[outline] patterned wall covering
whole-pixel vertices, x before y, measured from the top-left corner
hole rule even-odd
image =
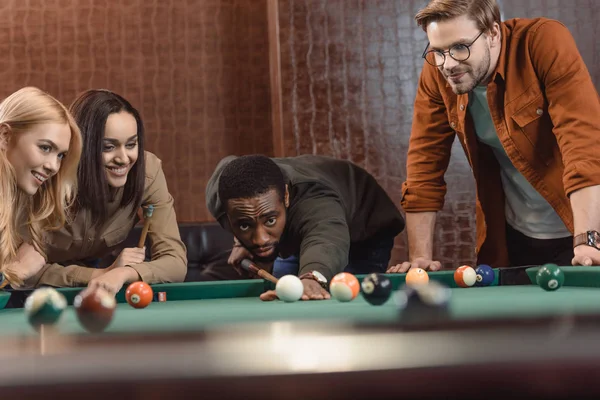
[[[401,184],[406,178],[406,157],[416,86],[422,65],[421,54],[427,43],[425,33],[414,23],[414,15],[427,2],[423,0],[382,1],[342,0],[278,0],[280,29],[283,135],[285,154],[289,156],[308,153],[329,155],[353,161],[371,171],[395,200],[399,200]],[[456,140],[450,166],[446,176],[448,191],[444,210],[439,214],[435,236],[435,257],[448,266],[474,262],[475,239],[474,181],[462,149]],[[571,29],[596,84],[600,85],[600,43],[597,39],[599,32],[600,2],[580,0],[566,2],[551,0],[524,1],[516,0],[500,0],[503,18],[544,16],[559,19]],[[407,258],[405,235],[399,235],[392,260],[399,261]]]
[[[178,216],[181,221],[205,221],[211,219],[204,202],[204,187],[214,167],[222,156],[233,153],[272,153],[269,77],[268,42],[268,27],[265,0],[204,0],[200,1],[166,0],[2,0],[0,6],[0,96],[3,97],[25,85],[35,85],[49,92],[67,104],[74,100],[77,94],[89,88],[107,88],[122,94],[141,111],[147,130],[147,149],[161,157],[171,191],[175,199]]]
[[[426,43],[425,33],[415,26],[413,16],[426,1],[422,0],[63,0],[5,0],[0,3],[0,91],[2,97],[25,85],[38,85],[68,104],[84,89],[102,87],[124,94],[142,113],[147,127],[148,149],[161,156],[170,188],[175,199],[179,221],[211,221],[204,203],[204,186],[219,158],[229,154],[259,153],[274,154],[272,126],[269,57],[269,25],[279,23],[280,87],[275,88],[281,100],[282,139],[284,155],[323,154],[351,160],[371,171],[394,199],[399,200],[401,183],[405,178],[405,161],[417,79],[422,65],[420,55]],[[470,170],[457,143],[447,176],[449,191],[444,211],[438,215],[435,255],[450,266],[474,260],[474,188]],[[558,18],[571,29],[597,86],[600,82],[600,46],[599,37],[600,2],[588,0],[499,0],[505,18],[540,16]],[[393,261],[406,258],[405,236],[399,235]],[[267,1],[273,1],[279,12],[278,21],[268,20]]]

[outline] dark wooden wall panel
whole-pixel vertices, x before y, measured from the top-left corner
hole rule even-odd
[[[401,185],[406,176],[406,156],[417,82],[422,66],[421,54],[427,43],[426,34],[414,23],[414,15],[427,2],[423,0],[278,0],[281,58],[281,86],[284,154],[291,156],[308,153],[328,155],[353,161],[371,171],[395,201],[399,201]],[[439,213],[435,236],[435,256],[450,267],[473,262],[475,257],[474,180],[461,147],[455,142],[450,166],[446,176],[448,191],[444,210]],[[563,2],[552,0],[522,1],[518,0],[500,0],[504,18],[545,16],[560,19],[572,30],[597,86],[600,82],[598,27],[600,16],[600,2],[580,0]],[[397,238],[393,261],[401,261],[407,258],[405,234]]]
[[[38,86],[68,104],[81,92],[90,88],[108,88],[125,96],[140,110],[146,124],[148,149],[161,157],[180,221],[211,221],[204,202],[205,185],[214,167],[221,157],[235,153],[272,153],[268,44],[268,25],[265,0],[166,0],[156,1],[134,0],[2,0],[0,8],[0,98],[26,85]]]

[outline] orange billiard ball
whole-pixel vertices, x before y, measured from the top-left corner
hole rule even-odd
[[[147,283],[140,281],[130,284],[126,290],[125,296],[127,301],[132,307],[137,308],[145,308],[152,302],[153,298],[153,290]]]
[[[411,268],[407,273],[405,278],[405,282],[407,286],[413,287],[421,285],[429,284],[429,278],[428,273],[424,269],[418,268]]]
[[[454,279],[457,285],[464,288],[473,286],[477,280],[477,275],[475,270],[471,267],[467,265],[463,265],[456,269],[454,273]]]
[[[330,286],[330,292],[333,298],[341,302],[348,302],[354,299],[358,294],[360,290],[360,284],[357,278],[353,274],[346,272],[341,272],[334,276],[331,281]]]

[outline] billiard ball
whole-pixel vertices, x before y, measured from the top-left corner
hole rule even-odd
[[[302,296],[304,292],[304,287],[301,280],[296,276],[291,274],[282,276],[278,281],[275,288],[277,296],[279,299],[285,302],[295,302],[299,300]]]
[[[103,289],[98,288],[90,291],[86,289],[76,296],[73,303],[77,317],[81,325],[89,332],[96,333],[104,331],[110,324],[112,320],[116,306],[116,302],[115,298]]]
[[[471,267],[467,265],[463,265],[456,269],[454,273],[454,278],[455,282],[458,286],[463,288],[470,287],[474,285],[476,281],[476,274],[475,270]]]
[[[147,307],[151,303],[153,299],[153,289],[146,283],[142,281],[138,281],[130,284],[126,289],[125,296],[127,303],[133,307],[138,309]]]
[[[546,264],[540,267],[536,275],[536,281],[539,286],[543,289],[547,291],[553,291],[559,289],[564,283],[565,278],[564,273],[557,265],[553,264]]]
[[[332,297],[341,302],[348,302],[354,299],[358,294],[360,289],[360,285],[358,280],[352,273],[343,272],[339,273],[332,278],[330,285],[330,293]]]
[[[392,287],[391,280],[385,275],[377,273],[371,273],[364,278],[361,283],[362,294],[366,301],[373,305],[381,305],[388,301],[392,292]]]
[[[429,282],[429,278],[428,273],[424,270],[420,268],[411,268],[407,273],[405,279],[405,284],[409,286],[414,286],[427,284]]]
[[[450,288],[439,282],[433,281],[426,285],[409,286],[405,285],[400,288],[394,296],[394,300],[399,310],[401,323],[406,324],[438,322],[449,318],[450,314],[449,305],[450,307],[451,292]]]
[[[476,275],[476,286],[488,286],[492,284],[495,278],[495,274],[493,270],[490,266],[485,264],[481,264],[475,269]]]
[[[51,326],[56,324],[59,320],[67,306],[67,302],[64,296],[55,289],[54,288],[44,287],[36,290],[30,295],[27,298],[24,305],[25,312],[29,323],[36,331],[43,325]]]

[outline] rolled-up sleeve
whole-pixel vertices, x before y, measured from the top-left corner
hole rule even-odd
[[[437,70],[425,64],[420,77],[414,107],[413,119],[407,159],[407,180],[403,183],[401,205],[406,212],[414,212],[437,211],[442,209],[447,188],[444,178],[449,162],[455,133],[450,124],[445,104],[435,77]]]

